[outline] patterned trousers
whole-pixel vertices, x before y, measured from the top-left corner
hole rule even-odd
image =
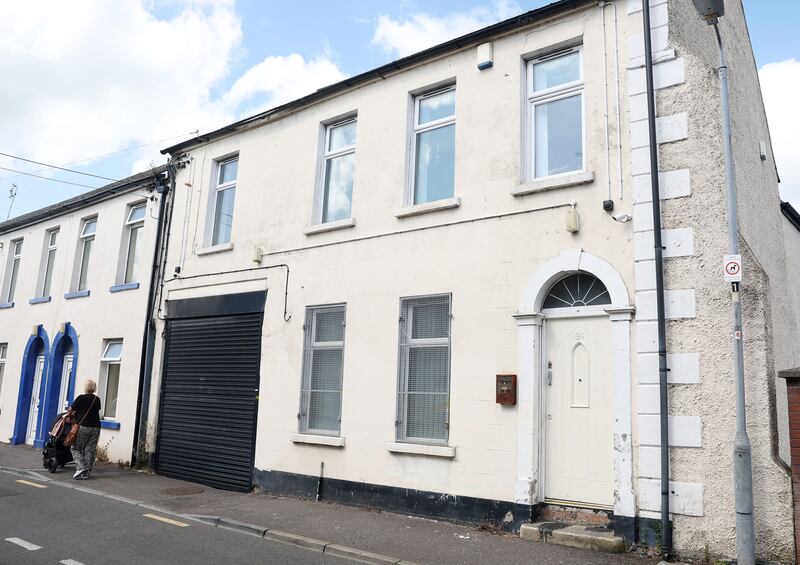
[[[91,472],[95,459],[95,455],[100,433],[100,427],[89,427],[81,426],[78,432],[75,444],[70,447],[71,452],[78,471],[84,470]]]

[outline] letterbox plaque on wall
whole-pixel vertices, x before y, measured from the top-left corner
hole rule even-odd
[[[498,374],[496,377],[496,403],[503,405],[516,405],[517,399],[517,375],[513,374]]]

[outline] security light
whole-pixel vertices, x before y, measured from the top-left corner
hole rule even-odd
[[[720,17],[724,15],[724,5],[723,0],[693,0],[696,9],[700,16],[706,20],[710,24],[716,23]]]

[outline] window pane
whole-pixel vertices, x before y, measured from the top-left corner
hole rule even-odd
[[[13,302],[15,293],[20,260],[15,258],[12,263],[8,293],[7,297],[6,302]]]
[[[50,232],[49,233],[49,246],[52,247],[56,245],[57,244],[58,230],[54,230]]]
[[[7,351],[7,344],[3,343],[4,344],[0,344],[0,360],[4,360],[6,359]]]
[[[131,223],[140,221],[144,219],[146,207],[143,205],[142,205],[131,208],[127,222],[127,223]]]
[[[334,349],[332,350],[316,350],[312,352],[312,366],[310,386],[310,390],[320,390],[337,391],[341,389],[342,362],[342,349]]]
[[[406,436],[413,438],[424,438],[440,440],[447,440],[447,430],[448,394],[418,394],[410,393],[407,397],[407,413]]]
[[[579,170],[583,169],[582,99],[581,95],[574,96],[536,105],[534,118],[535,124],[535,176],[540,177]]]
[[[116,416],[116,412],[118,392],[119,382],[120,365],[116,364],[109,364],[108,369],[105,396],[105,400],[104,417],[113,418]]]
[[[315,320],[315,332],[314,341],[318,343],[325,342],[339,342],[343,341],[344,333],[344,309],[338,309],[336,310],[321,310],[316,313]]]
[[[574,52],[564,56],[534,64],[533,67],[533,90],[538,91],[580,80],[580,56],[578,52]]]
[[[449,346],[437,346],[435,347],[413,347],[409,350],[408,387],[408,392],[427,392],[446,393],[448,389]]]
[[[214,222],[213,230],[212,245],[224,244],[230,242],[231,236],[235,188],[229,188],[217,192]]]
[[[355,156],[354,152],[345,155],[327,160],[325,183],[325,190],[323,206],[322,222],[326,222],[349,218],[351,214],[351,202],[353,183]]]
[[[138,265],[137,257],[142,237],[142,226],[137,226],[130,229],[124,283],[128,283],[137,282],[138,279],[137,274],[137,263]]]
[[[451,124],[446,126],[417,134],[416,145],[416,154],[414,204],[429,202],[452,197],[454,192],[454,159],[455,125]]]
[[[224,184],[235,181],[237,179],[238,169],[238,160],[232,160],[224,163],[220,165],[219,178],[219,185]]]
[[[412,306],[412,317],[411,339],[417,339],[446,338],[449,336],[449,302],[445,299],[438,300],[427,303],[417,304]]]
[[[339,150],[343,148],[354,146],[356,142],[356,122],[355,121],[344,124],[331,127],[329,133],[328,151],[330,152]]]
[[[455,111],[455,89],[431,96],[419,99],[419,104],[418,125],[422,125],[426,123],[453,116]]]
[[[86,290],[87,288],[88,271],[90,258],[94,239],[92,238],[88,238],[83,241],[83,247],[80,268],[78,286],[78,290]]]
[[[43,286],[42,291],[42,296],[50,296],[51,285],[56,253],[56,249],[52,249],[48,252],[46,262],[46,267]]]
[[[339,429],[339,420],[341,396],[339,392],[319,392],[311,391],[309,399],[308,429],[326,430],[337,432]]]
[[[15,256],[19,256],[22,252],[23,239],[15,242],[14,247],[14,254]]]
[[[97,222],[95,218],[91,220],[87,220],[84,225],[81,236],[84,237],[96,234],[96,228]]]
[[[108,342],[102,358],[103,361],[112,361],[121,359],[122,347],[122,342],[115,341],[117,342]]]

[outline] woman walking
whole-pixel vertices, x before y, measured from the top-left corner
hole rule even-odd
[[[75,425],[80,425],[75,442],[70,448],[77,470],[72,479],[83,480],[89,479],[95,459],[96,449],[100,433],[100,418],[101,400],[94,394],[98,388],[96,382],[92,380],[87,380],[84,386],[84,394],[77,397],[71,404]]]

